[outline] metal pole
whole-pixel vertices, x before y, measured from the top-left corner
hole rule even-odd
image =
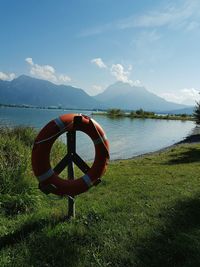
[[[76,132],[74,131],[67,133],[67,143],[68,153],[70,156],[70,160],[68,166],[68,179],[73,180],[74,180],[74,165],[72,160],[74,153],[75,155],[76,143]],[[68,218],[75,217],[75,202],[74,198],[68,197]]]

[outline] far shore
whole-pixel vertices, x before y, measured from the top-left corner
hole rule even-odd
[[[93,112],[95,109],[78,108],[68,107],[52,106],[35,106],[27,105],[23,104],[25,105],[11,104],[0,104],[0,108],[14,108],[31,109],[36,109],[53,110],[74,110],[89,111]]]
[[[133,112],[126,112],[120,111],[120,113],[112,113],[108,111],[106,112],[92,112],[92,115],[99,116],[106,116],[112,119],[130,118],[131,119],[149,119],[168,120],[173,120],[190,121],[194,121],[194,117],[192,115],[184,114],[157,114],[153,112],[143,111],[142,109],[142,113],[136,113],[139,111]]]
[[[194,121],[194,117],[192,115],[186,114],[175,114],[161,113],[159,114],[154,112],[144,111],[141,109],[137,111],[131,111],[127,112],[119,109],[113,109],[114,113],[110,114],[110,110],[111,112],[112,110],[97,109],[99,110],[97,112],[96,109],[92,109],[67,107],[55,106],[37,106],[12,104],[4,104],[0,103],[0,108],[12,108],[31,109],[52,110],[64,110],[62,111],[71,110],[89,111],[91,112],[90,116],[106,116],[112,119],[124,118],[137,119],[150,119],[169,120],[173,120],[190,121]],[[115,111],[119,111],[119,113],[115,113]],[[138,111],[141,112],[142,110],[142,113],[137,113]]]

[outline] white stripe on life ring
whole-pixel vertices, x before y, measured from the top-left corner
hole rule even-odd
[[[82,177],[82,178],[89,188],[90,187],[92,186],[92,181],[88,175],[87,174]]]
[[[48,171],[43,174],[39,176],[37,176],[37,178],[39,182],[43,182],[44,181],[50,177],[54,174],[54,171],[50,168]]]
[[[104,136],[101,136],[97,139],[93,140],[94,145],[96,145],[102,143],[107,140],[107,139],[106,135],[102,135]]]
[[[56,124],[59,128],[61,131],[65,128],[65,124],[63,122],[60,118],[59,116],[58,118],[57,118],[54,120]]]

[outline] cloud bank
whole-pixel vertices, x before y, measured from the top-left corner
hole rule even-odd
[[[62,74],[58,74],[54,68],[55,67],[53,67],[49,65],[41,65],[34,63],[32,58],[30,57],[29,57],[24,60],[29,64],[30,68],[30,74],[34,76],[35,77],[50,81],[51,82],[53,82],[57,84],[66,83],[70,81],[71,81],[71,79],[68,75]]]
[[[125,68],[122,64],[116,63],[118,64],[113,64],[110,66],[103,61],[102,58],[95,58],[90,61],[93,65],[94,64],[100,68],[100,69],[105,68],[109,71],[110,74],[118,81],[120,81],[124,83],[128,83],[131,85],[140,86],[141,84],[139,80],[134,81],[130,79],[129,80],[129,76],[132,70],[132,65],[129,65],[126,70]]]
[[[116,30],[123,30],[133,28],[141,28],[145,29],[150,28],[156,29],[157,28],[166,27],[170,29],[179,30],[180,28],[186,31],[190,31],[200,29],[200,11],[199,13],[200,5],[200,0],[184,0],[177,3],[167,3],[160,5],[156,8],[145,13],[140,15],[136,15],[134,14],[130,16],[120,19],[116,21],[112,21],[106,24],[94,26],[94,27],[86,29],[80,34],[80,37],[84,37],[96,35],[101,34],[105,32]]]
[[[16,76],[15,73],[8,73],[0,72],[0,80],[9,81],[13,80]]]
[[[175,92],[169,92],[160,94],[160,96],[166,99],[166,100],[171,101],[177,103],[184,104],[193,105],[197,102],[200,101],[200,91],[194,88],[185,88],[173,93]]]
[[[99,67],[100,68],[107,68],[106,64],[105,64],[101,58],[95,58],[91,60],[91,64],[92,63]]]

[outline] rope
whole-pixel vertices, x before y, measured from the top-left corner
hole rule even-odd
[[[57,133],[53,135],[48,138],[35,142],[35,144],[39,144],[50,140],[55,137],[61,135],[59,134],[66,132],[64,131],[68,129],[67,128],[73,124],[73,121],[71,122],[65,127]],[[77,114],[80,116],[85,116],[83,115],[82,114],[82,113]]]
[[[68,129],[67,128],[73,124],[73,121],[71,122],[65,127],[57,133],[45,139],[35,142],[35,144],[38,144],[46,142],[54,138],[55,137],[61,135],[59,134],[66,132],[64,131]]]

